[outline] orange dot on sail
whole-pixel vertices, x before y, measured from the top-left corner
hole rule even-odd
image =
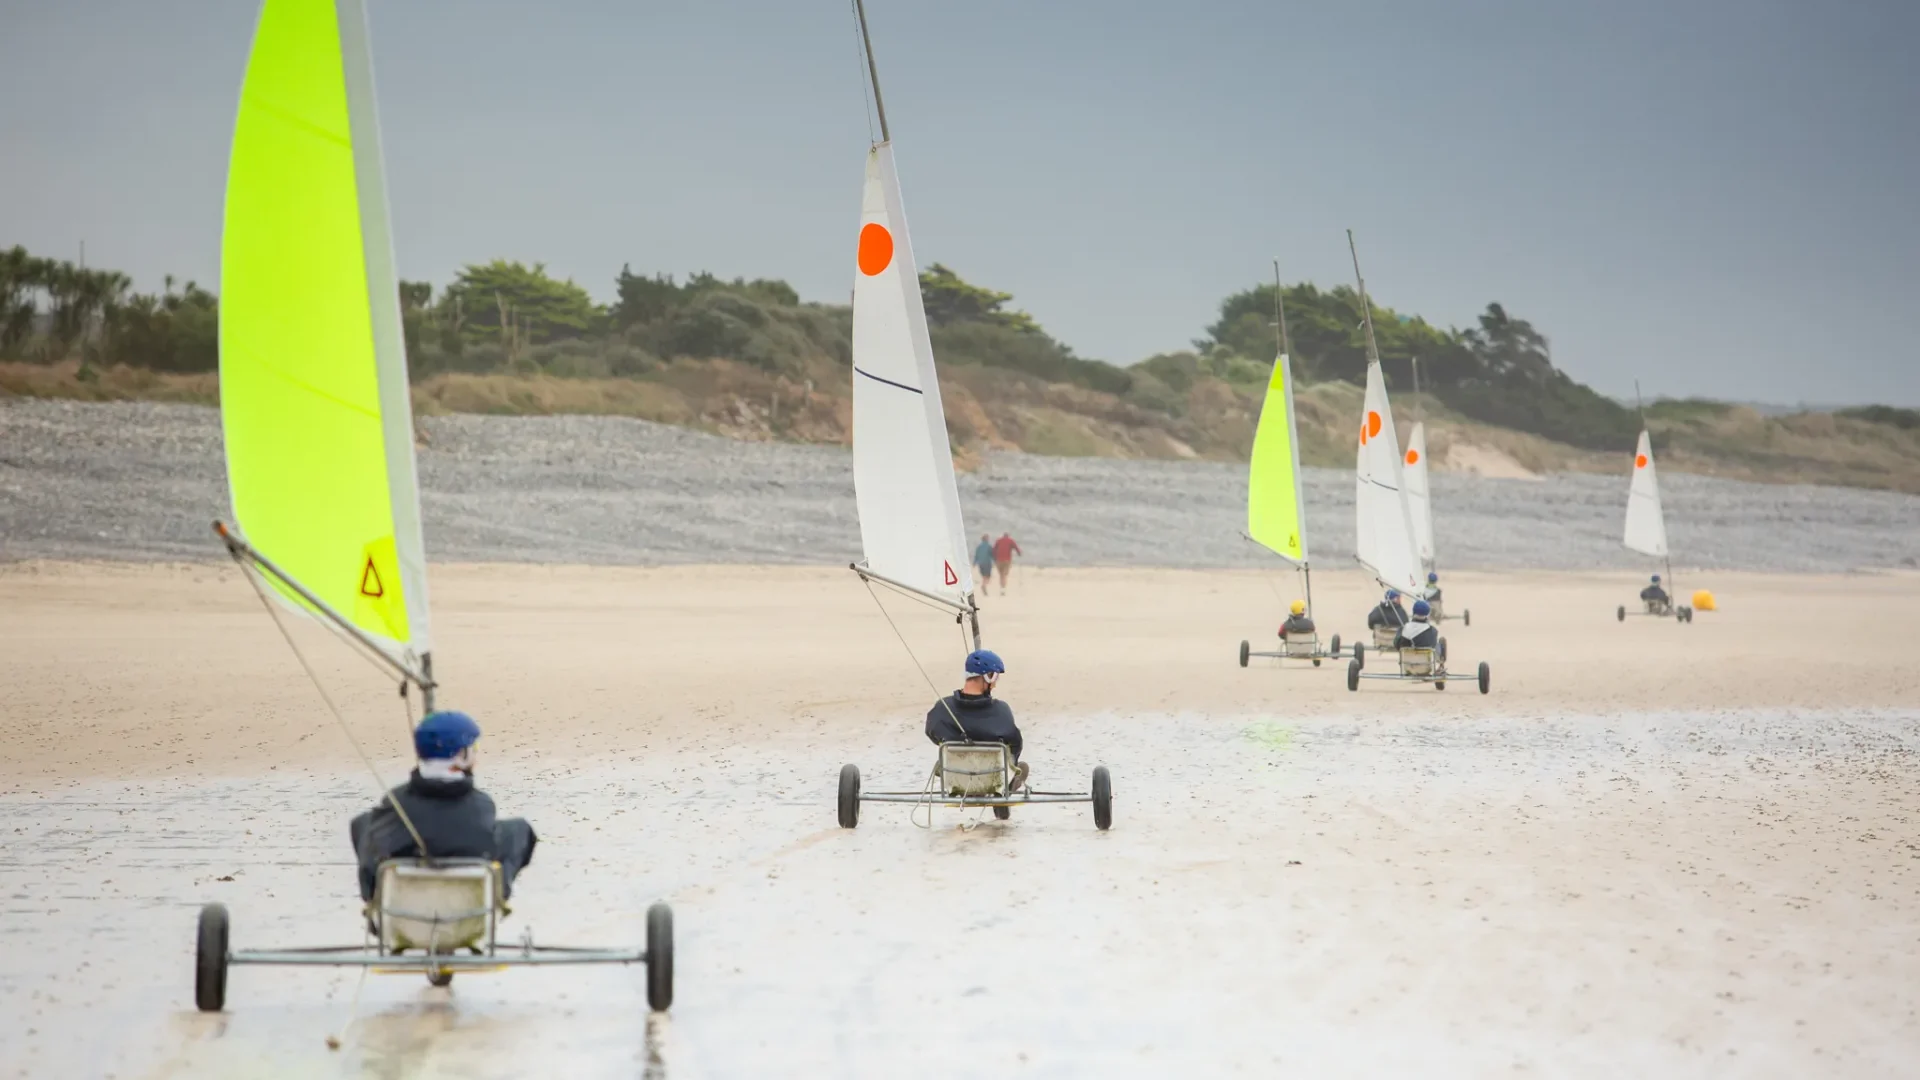
[[[1418,464],[1420,459],[1420,455],[1418,451],[1413,449],[1409,449],[1406,454],[1406,460],[1407,464],[1412,465]]]
[[[1368,411],[1366,423],[1368,437],[1377,437],[1382,429],[1382,419],[1378,411]]]
[[[1363,420],[1359,430],[1359,437],[1361,445],[1366,445],[1369,439],[1366,424]]]
[[[894,241],[889,231],[879,223],[868,223],[862,228],[859,238],[857,258],[860,271],[867,276],[874,276],[883,272],[891,263],[894,253]]]
[[[1647,455],[1641,454],[1636,456],[1636,468],[1645,468],[1648,463],[1648,459]]]

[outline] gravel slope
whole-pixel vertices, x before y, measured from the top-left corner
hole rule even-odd
[[[614,416],[504,417],[462,415],[424,419],[421,458],[429,553],[437,560],[616,564],[697,563],[838,563],[858,556],[849,453],[841,448],[740,442]],[[0,558],[208,559],[220,556],[207,523],[227,513],[217,411],[198,406],[25,400],[0,405]],[[1012,530],[1036,565],[1270,566],[1273,558],[1242,539],[1245,468],[1236,465],[1049,458],[998,455],[959,482],[967,520],[978,531]],[[1860,490],[1752,484],[1678,475],[1666,477],[1670,533],[1682,566],[1807,573],[1920,566],[1920,497]],[[1646,565],[1618,545],[1625,479],[1564,474],[1533,482],[1440,473],[1436,478],[1436,524],[1443,565],[1461,568],[1602,569]],[[1352,546],[1351,476],[1338,470],[1307,469],[1312,547],[1323,565],[1346,565]]]

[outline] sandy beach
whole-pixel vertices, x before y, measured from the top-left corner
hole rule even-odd
[[[222,565],[28,563],[0,566],[0,732],[6,947],[0,951],[0,1073],[23,1076],[891,1075],[945,1061],[952,1076],[1203,1075],[1903,1075],[1920,1045],[1920,948],[1913,831],[1920,673],[1881,624],[1920,603],[1920,575],[1791,576],[1721,571],[1697,578],[1721,603],[1692,624],[1614,617],[1640,580],[1626,573],[1451,574],[1449,600],[1474,620],[1445,626],[1455,664],[1491,663],[1493,693],[1369,683],[1351,694],[1337,668],[1237,666],[1239,640],[1269,641],[1292,575],[1243,571],[1048,569],[1016,571],[1012,592],[985,600],[988,641],[1005,653],[1037,780],[1072,786],[1101,762],[1115,773],[1116,826],[1101,835],[1083,808],[1032,808],[1004,825],[940,813],[929,831],[876,806],[853,833],[833,825],[833,775],[852,760],[875,782],[917,786],[930,758],[919,729],[930,691],[866,592],[846,571],[804,566],[619,568],[453,565],[434,570],[435,655],[446,698],[486,724],[481,777],[507,810],[531,816],[544,838],[514,916],[550,942],[632,939],[647,902],[670,900],[680,923],[679,994],[671,1016],[647,1019],[638,971],[530,972],[461,980],[448,992],[406,977],[357,982],[346,973],[238,969],[223,1017],[192,1012],[190,966],[194,907],[218,899],[234,909],[236,947],[354,939],[345,821],[376,789],[244,580]],[[296,634],[388,777],[406,769],[400,702],[376,673],[309,625]],[[886,606],[941,689],[953,683],[960,642],[952,622],[891,596]],[[1359,632],[1370,595],[1356,573],[1319,573],[1314,597],[1326,631]],[[342,1051],[322,1042],[356,1015]]]

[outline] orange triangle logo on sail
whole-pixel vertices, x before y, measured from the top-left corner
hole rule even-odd
[[[360,595],[373,598],[380,598],[384,596],[384,588],[373,560],[370,554],[366,560],[359,589]]]
[[[943,563],[944,573],[944,583],[949,586],[957,585],[958,581],[957,575],[952,567],[950,562]]]

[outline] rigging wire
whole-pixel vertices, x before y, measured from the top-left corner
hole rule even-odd
[[[971,739],[945,694],[940,694],[938,687],[933,681],[873,588],[870,580],[862,576],[861,581],[922,678],[964,737]],[[930,771],[924,789],[926,799],[909,809],[910,821],[917,827],[930,829],[932,825],[932,802],[937,793],[938,765]],[[919,818],[919,809],[922,805],[927,811],[927,822],[923,825]],[[962,629],[963,643],[965,635]]]
[[[279,611],[261,584],[257,571],[249,564],[243,562],[242,566],[250,583],[268,610],[272,619],[350,744],[374,779],[385,801],[393,807],[423,857],[429,857],[430,853],[421,836],[400,802],[390,797],[390,791],[377,767],[353,734],[340,711],[283,620]]]
[[[868,128],[870,145],[877,145],[878,140],[874,139],[873,110],[871,91],[868,84],[868,75],[865,58],[864,44],[855,0],[849,0],[849,9],[853,19],[857,60],[857,65],[861,73],[860,78],[863,101],[863,112]]]

